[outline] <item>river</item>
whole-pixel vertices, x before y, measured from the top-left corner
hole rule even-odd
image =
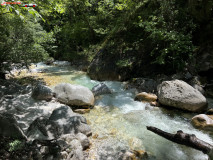
[[[189,122],[194,114],[185,113],[180,111],[163,109],[163,108],[152,107],[147,104],[135,101],[134,98],[136,93],[136,89],[125,90],[125,84],[121,82],[111,81],[103,81],[114,93],[110,95],[103,95],[97,98],[96,97],[95,106],[90,112],[91,113],[84,114],[92,128],[93,134],[96,136],[91,137],[92,145],[89,154],[90,159],[94,159],[100,150],[107,146],[114,150],[120,150],[118,149],[128,148],[147,151],[149,155],[149,159],[166,160],[207,160],[208,156],[200,152],[185,146],[176,144],[165,139],[147,130],[145,126],[154,126],[171,133],[176,133],[176,131],[181,130],[190,134],[194,134],[199,138],[209,143],[213,144],[212,136],[206,132],[195,129]],[[54,87],[56,84],[64,82],[74,84],[79,84],[92,89],[92,87],[100,83],[99,81],[91,80],[85,72],[79,71],[69,66],[48,66],[42,63],[38,63],[36,69],[47,69],[47,72],[43,73],[37,73],[38,76],[44,78],[44,79],[50,87]]]

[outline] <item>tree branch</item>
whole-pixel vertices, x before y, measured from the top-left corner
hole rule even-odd
[[[203,152],[203,153],[208,154],[212,151],[213,151],[213,146],[206,142],[199,139],[193,134],[189,134],[182,132],[184,131],[178,130],[176,134],[172,134],[161,130],[155,127],[149,126],[147,126],[147,129],[167,139],[173,142],[187,146]]]

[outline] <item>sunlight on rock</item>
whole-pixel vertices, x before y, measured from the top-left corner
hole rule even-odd
[[[84,116],[87,120],[88,124],[91,126],[93,135],[90,139],[91,144],[90,148],[87,152],[89,156],[89,159],[97,159],[98,155],[102,154],[106,154],[112,150],[115,152],[117,151],[130,149],[140,151],[140,150],[148,152],[149,156],[159,159],[170,159],[183,160],[181,159],[207,160],[207,155],[205,155],[201,152],[187,147],[172,143],[146,130],[146,125],[152,125],[161,128],[171,133],[181,129],[187,133],[194,134],[199,138],[212,144],[213,142],[211,136],[204,132],[194,129],[191,125],[189,120],[191,119],[190,115],[187,113],[180,114],[163,109],[149,106],[147,107],[145,103],[134,101],[136,90],[125,90],[122,82],[103,81],[112,92],[112,94],[101,95],[96,97],[95,106],[89,113],[85,113]],[[47,66],[40,62],[37,67],[31,68],[34,72],[30,73],[24,71],[18,75],[18,72],[16,77],[32,76],[38,79],[43,79],[49,87],[53,87],[59,83],[69,83],[82,85],[91,89],[100,82],[91,80],[84,72],[78,71],[71,67]],[[57,107],[61,105],[56,102],[52,102],[48,105],[44,102],[36,102],[31,99],[33,98],[23,96],[18,98],[13,101],[7,100],[2,103],[4,108],[10,110],[15,113],[17,110],[21,113],[19,122],[22,123],[24,129],[27,128],[25,122],[32,122],[35,118],[44,114],[48,115]],[[29,106],[28,111],[19,107],[22,105]],[[169,155],[165,153],[165,150],[171,153]]]

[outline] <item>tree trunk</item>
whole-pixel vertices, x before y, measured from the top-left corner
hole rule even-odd
[[[185,133],[181,130],[177,131],[177,133],[176,134],[172,134],[161,130],[155,127],[149,126],[147,126],[147,129],[169,140],[173,142],[187,146],[203,152],[203,153],[208,154],[211,160],[213,160],[213,146],[206,142],[199,139],[193,134],[189,134]]]

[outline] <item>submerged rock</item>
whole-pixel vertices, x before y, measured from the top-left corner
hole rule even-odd
[[[111,94],[112,92],[107,86],[106,84],[102,83],[101,83],[97,85],[92,88],[92,93],[93,91],[94,96],[97,96],[105,94]]]
[[[200,114],[192,118],[191,122],[194,127],[200,129],[204,130],[213,131],[213,115],[210,115]]]
[[[67,83],[61,83],[54,87],[54,92],[58,101],[65,104],[72,106],[93,106],[94,104],[94,96],[92,92],[87,88],[83,86],[79,85],[74,85]]]
[[[207,107],[207,101],[205,97],[196,89],[189,85],[185,82],[180,80],[175,80],[171,81],[165,81],[161,83],[158,87],[158,98],[160,103],[164,105],[173,107],[193,112],[198,112],[206,109]]]
[[[13,138],[17,138],[26,139],[26,137],[20,127],[19,127],[17,122],[15,118],[12,114],[8,113],[0,113],[0,134],[1,136],[5,136]]]
[[[47,100],[47,101],[52,99],[53,95],[53,92],[52,91],[49,87],[39,84],[33,89],[32,93],[32,97],[37,100]]]

